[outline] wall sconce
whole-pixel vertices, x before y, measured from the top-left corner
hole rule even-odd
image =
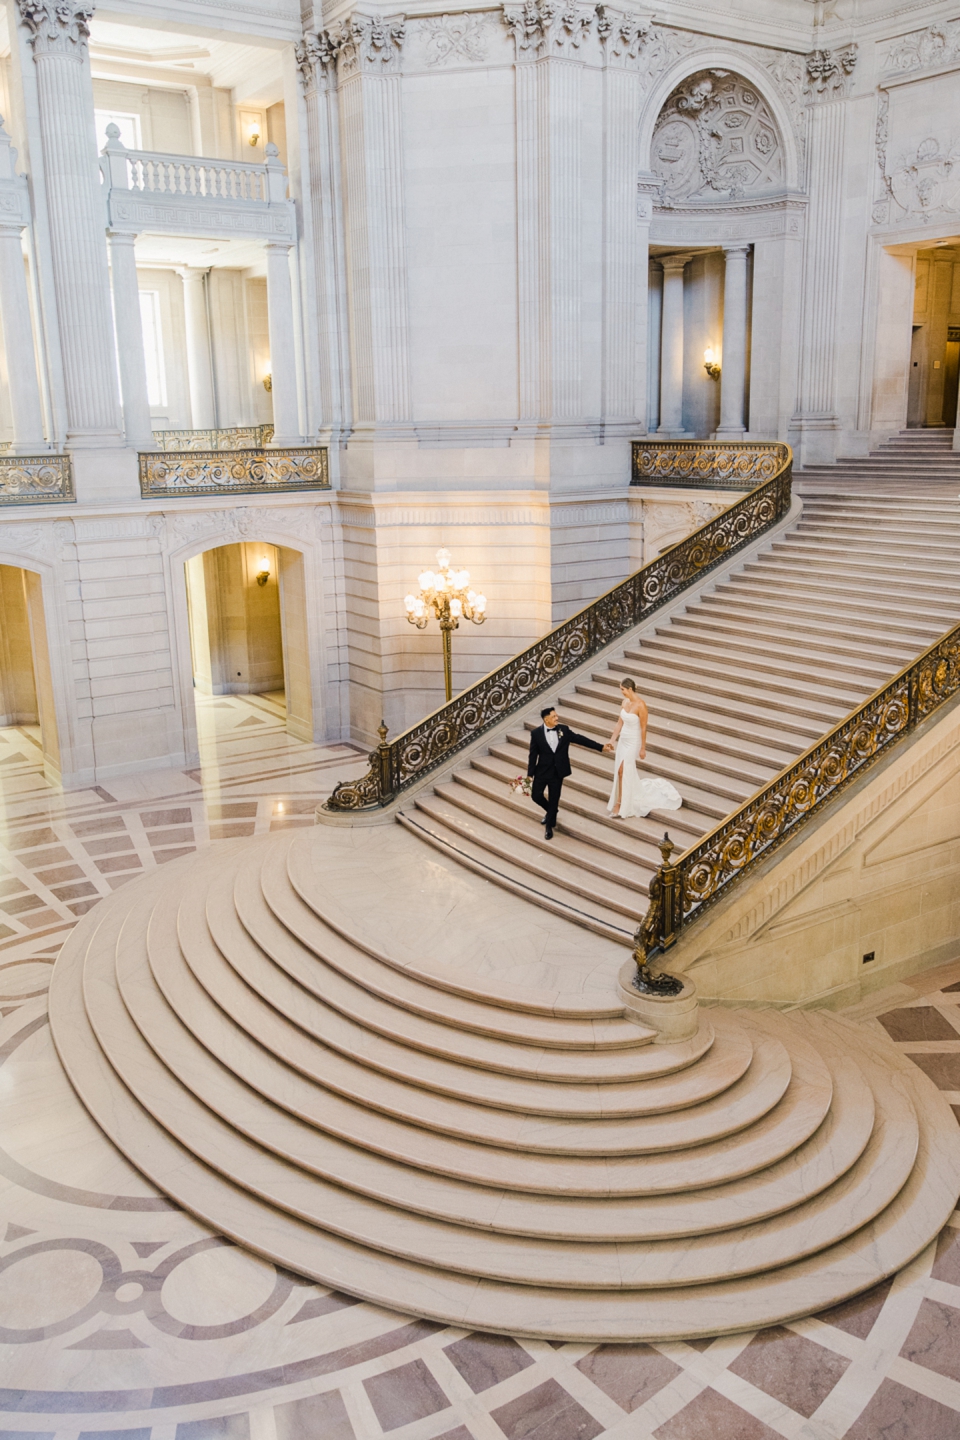
[[[709,347],[704,351],[704,368],[709,377],[714,381],[718,381],[721,375],[721,366],[719,362],[716,358],[714,350]]]
[[[241,111],[239,118],[242,138],[246,141],[251,148],[257,148],[261,143],[263,132],[263,118],[261,114],[255,111]]]
[[[248,142],[251,147],[256,147],[260,141],[260,134],[258,130],[255,129],[250,132]]]
[[[272,373],[267,373],[264,377],[262,382],[264,389],[268,392],[272,392]]]
[[[256,576],[256,583],[261,587],[265,586],[269,581],[271,573],[271,567],[269,557],[263,557],[260,563],[261,567]]]

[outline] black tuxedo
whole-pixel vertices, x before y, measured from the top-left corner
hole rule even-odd
[[[545,725],[540,724],[531,735],[527,774],[533,778],[532,800],[546,811],[546,827],[551,830],[556,822],[563,780],[572,773],[568,749],[572,743],[601,753],[604,747],[601,743],[572,731],[568,726],[560,723],[554,728],[559,741],[555,752],[547,740]]]

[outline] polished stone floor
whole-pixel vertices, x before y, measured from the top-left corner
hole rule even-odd
[[[50,1042],[44,995],[52,961],[75,918],[120,885],[176,856],[224,838],[313,823],[313,808],[339,778],[357,773],[360,759],[352,748],[303,746],[282,731],[282,696],[200,700],[202,763],[196,772],[155,772],[105,788],[62,794],[42,781],[37,738],[28,728],[0,732],[0,1440],[365,1440],[387,1435],[393,1440],[706,1440],[960,1440],[960,1211],[928,1250],[889,1284],[837,1309],[789,1326],[713,1341],[595,1348],[469,1334],[392,1313],[283,1273],[207,1230],[155,1192],[101,1135],[74,1097]],[[887,1031],[960,1109],[960,962],[874,997],[859,1014]]]

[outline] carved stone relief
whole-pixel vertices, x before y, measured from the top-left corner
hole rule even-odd
[[[662,179],[662,203],[668,205],[713,195],[734,199],[746,194],[775,188],[783,184],[783,152],[777,125],[764,100],[744,78],[721,70],[701,71],[685,80],[669,97],[657,121],[651,149],[651,170]]]
[[[855,69],[858,57],[858,46],[854,43],[838,50],[815,50],[806,56],[807,87],[806,92],[811,99],[837,99],[846,93],[848,81]]]
[[[960,58],[960,18],[931,25],[924,30],[900,38],[881,59],[881,69],[903,72],[915,69],[947,64]]]
[[[931,220],[960,214],[960,136],[955,132],[949,137],[927,136],[918,146],[900,154],[888,164],[887,158],[889,98],[886,92],[881,92],[876,129],[877,160],[883,191],[874,204],[872,216],[874,224],[882,225]]]
[[[87,3],[76,4],[68,0],[30,0],[18,0],[18,6],[22,20],[29,30],[35,55],[52,54],[75,56],[86,51],[95,5]]]
[[[335,27],[306,35],[295,45],[295,55],[304,88],[328,79],[336,61],[339,77],[344,78],[355,73],[383,74],[398,70],[406,31],[405,18],[401,15],[387,18],[352,15]]]
[[[475,13],[446,15],[424,19],[416,27],[424,45],[424,60],[429,67],[440,67],[458,62],[479,63],[487,60],[490,25],[488,15]]]
[[[549,55],[570,56],[578,52],[584,39],[590,32],[597,14],[597,6],[570,0],[559,4],[556,0],[527,0],[519,6],[504,5],[502,18],[515,39],[517,59],[533,59]]]

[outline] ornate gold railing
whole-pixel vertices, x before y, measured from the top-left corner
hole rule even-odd
[[[370,770],[358,780],[338,783],[325,808],[332,811],[358,811],[382,806],[530,701],[701,579],[703,575],[770,529],[788,512],[791,495],[792,451],[783,443],[762,447],[733,445],[704,447],[729,469],[744,448],[750,451],[749,467],[763,466],[768,473],[742,498],[528,648],[388,743],[386,726],[380,725],[380,744],[370,755]],[[671,446],[649,445],[658,455],[666,455]],[[696,450],[696,445],[683,444],[683,451]],[[762,461],[752,453],[764,449]]]
[[[664,862],[651,882],[648,912],[637,932],[635,956],[641,968],[673,945],[683,929],[730,892],[731,888],[747,873],[800,830],[814,815],[960,690],[960,624],[897,675],[697,843],[671,862],[673,847],[666,836],[661,847]]]
[[[153,430],[153,438],[158,450],[169,452],[222,451],[227,450],[260,449],[271,442],[275,426],[268,424],[252,426],[203,429]]]
[[[49,454],[40,456],[0,455],[0,506],[72,502],[76,499],[70,456]]]
[[[718,488],[751,488],[775,475],[781,466],[783,446],[775,442],[707,445],[699,441],[658,443],[652,442],[634,442],[632,449],[632,468],[631,485]]]
[[[266,450],[141,453],[139,457],[140,490],[143,498],[176,497],[187,495],[216,495],[226,493],[266,493],[330,489],[326,447],[297,447],[288,449]]]

